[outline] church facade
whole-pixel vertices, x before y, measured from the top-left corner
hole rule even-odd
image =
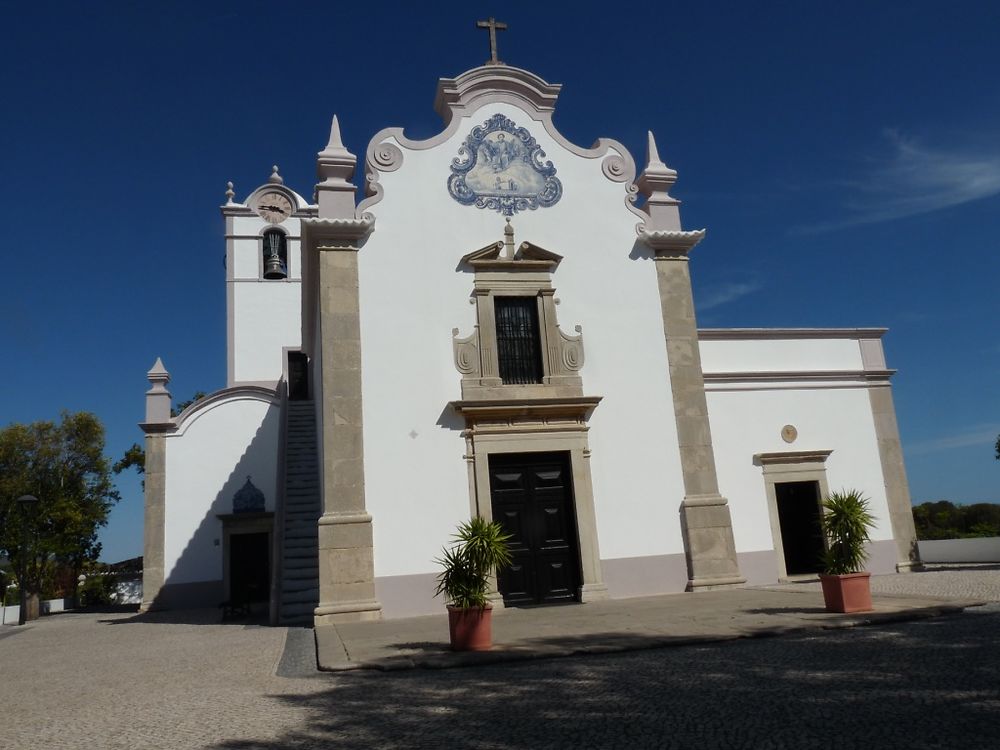
[[[907,570],[918,561],[910,504],[880,329],[697,329],[688,263],[705,231],[682,228],[678,202],[669,193],[678,175],[662,161],[651,133],[642,169],[619,142],[602,138],[587,149],[567,141],[551,122],[560,89],[526,70],[491,63],[439,83],[435,105],[444,129],[432,138],[415,142],[393,127],[374,134],[365,152],[363,176],[333,121],[329,143],[317,156],[318,181],[313,202],[287,187],[277,172],[240,202],[230,185],[226,201],[228,386],[171,417],[168,372],[158,360],[148,375],[144,607],[266,602],[274,622],[331,622],[441,612],[444,604],[433,597],[437,557],[458,523],[476,514],[501,521],[513,536],[514,566],[497,579],[496,606],[558,603],[766,583],[816,574],[823,543],[817,527],[821,498],[831,490],[856,487],[870,497],[876,518],[869,570]],[[357,202],[356,181],[363,179],[365,198]]]

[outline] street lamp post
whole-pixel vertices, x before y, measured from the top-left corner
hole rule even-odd
[[[38,506],[39,499],[31,495],[21,495],[16,501],[21,516],[22,536],[22,543],[19,558],[19,618],[18,625],[25,625],[27,618],[27,596],[25,582],[27,573],[28,543],[29,536],[27,520]]]

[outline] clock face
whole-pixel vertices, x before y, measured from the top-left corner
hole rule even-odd
[[[257,213],[267,222],[273,224],[281,223],[291,215],[293,209],[291,201],[284,195],[278,192],[269,192],[260,196],[257,202]]]

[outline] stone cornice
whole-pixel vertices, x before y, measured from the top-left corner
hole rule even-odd
[[[303,246],[321,246],[326,241],[333,241],[336,246],[341,246],[345,242],[356,242],[366,237],[375,229],[375,216],[369,213],[365,213],[359,218],[327,219],[316,218],[312,219],[303,219],[301,223]]]
[[[585,418],[602,400],[601,396],[541,399],[466,400],[450,402],[450,406],[458,413],[473,421],[480,419],[507,419],[519,417],[554,417],[559,416]]]
[[[893,368],[882,370],[801,370],[726,372],[704,372],[703,375],[706,385],[720,383],[776,383],[825,381],[826,382],[886,382],[897,372]]]
[[[176,433],[201,412],[225,401],[241,398],[247,398],[263,401],[276,401],[278,394],[276,389],[253,385],[238,385],[219,390],[200,399],[187,406],[181,413],[164,422],[145,422],[138,424],[146,434],[169,433]]]
[[[698,329],[699,340],[707,341],[720,340],[744,340],[807,339],[879,339],[889,330],[886,328],[872,327],[870,328],[740,328]]]
[[[696,230],[652,230],[640,229],[638,233],[639,240],[658,253],[662,253],[668,257],[675,254],[685,255],[705,238],[706,229]]]
[[[484,65],[467,71],[453,79],[443,78],[439,80],[434,106],[435,110],[447,124],[457,115],[462,116],[477,108],[483,100],[494,101],[502,94],[518,103],[540,113],[553,111],[561,88],[561,84],[550,84],[530,71],[506,65]]]
[[[832,454],[833,450],[817,450],[813,451],[801,451],[773,452],[754,454],[754,464],[762,466],[780,464],[803,463],[823,463]]]

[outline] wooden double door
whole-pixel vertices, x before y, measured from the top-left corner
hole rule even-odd
[[[507,606],[563,603],[576,601],[580,583],[580,564],[577,526],[575,517],[570,458],[569,453],[526,453],[522,454],[494,454],[489,457],[491,499],[493,516],[511,536],[512,567],[498,575],[498,587]]]

